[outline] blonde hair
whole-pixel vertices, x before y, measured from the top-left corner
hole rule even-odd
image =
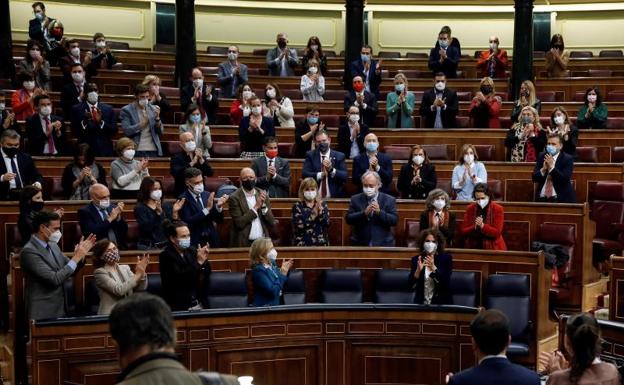
[[[254,240],[250,248],[249,252],[250,264],[252,268],[257,265],[260,264],[268,263],[267,255],[270,250],[274,248],[271,238],[263,237]]]
[[[308,177],[303,180],[299,186],[298,195],[300,201],[304,201],[304,191],[309,190],[307,189],[313,188],[318,191],[318,185],[315,179],[311,177]],[[317,196],[318,198],[318,193]]]
[[[463,158],[466,154],[469,149],[472,149],[474,157],[475,164],[478,160],[478,155],[474,145],[467,143],[462,146],[460,151],[459,164],[464,164],[464,160]]]
[[[525,86],[529,90],[528,105],[532,107],[535,103],[537,98],[536,97],[536,90],[534,85],[532,81],[528,80],[525,80],[520,84]],[[520,105],[521,99],[519,96],[518,101],[518,105]]]
[[[142,83],[144,85],[145,85],[149,86],[151,83],[155,82],[159,85],[161,85],[161,81],[159,77],[155,75],[146,75]]]
[[[394,78],[394,82],[396,82],[399,80],[403,80],[404,84],[405,84],[405,88],[407,89],[408,83],[407,77],[402,73],[397,73]]]
[[[542,129],[539,113],[538,112],[534,107],[530,106],[524,106],[519,114],[518,121],[513,125],[521,123],[522,117],[522,113],[526,110],[530,111],[532,113],[534,120],[533,124],[540,130]]]
[[[115,145],[115,150],[120,156],[124,150],[128,147],[133,146],[131,147],[136,148],[136,146],[135,142],[131,139],[126,137],[121,137],[123,138],[118,139]]]
[[[480,82],[480,87],[482,87],[484,85],[489,85],[492,87],[492,91],[491,94],[495,94],[496,91],[495,90],[494,80],[490,77],[484,77]]]

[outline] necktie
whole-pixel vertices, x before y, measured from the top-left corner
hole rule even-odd
[[[51,130],[50,129],[50,121],[48,117],[45,117],[44,119],[46,126],[46,135],[47,133],[48,135],[48,151],[50,155],[52,155],[56,153],[56,152],[53,135],[54,135],[53,131]],[[50,130],[49,134],[48,133]]]
[[[114,231],[112,227],[110,228],[109,229],[107,235],[109,240],[113,242],[117,242],[116,236]],[[101,209],[99,210],[103,221],[106,222],[107,222],[108,213],[106,209]]]
[[[546,179],[544,191],[544,196],[547,198],[552,198],[554,195],[554,186],[553,184],[551,175],[549,174]]]
[[[103,69],[107,69],[108,65],[107,60],[107,58],[105,54],[103,54],[103,58],[100,63],[100,68]]]
[[[201,208],[202,209],[204,209],[205,208],[200,195],[197,195],[196,198],[196,200],[198,204]]]
[[[91,112],[92,118],[95,122],[96,121],[97,115],[97,110],[95,106],[92,106],[91,108]]]
[[[273,159],[269,159],[268,164],[269,167],[272,167],[273,165]]]
[[[324,198],[328,196],[329,195],[327,187],[327,176],[325,176],[321,181],[320,188],[321,198]],[[322,160],[323,162],[326,158],[326,156],[324,155],[322,155]],[[321,164],[321,169],[323,169],[323,164]]]
[[[14,157],[10,158],[11,162],[12,172],[16,175],[15,178],[16,188],[18,188],[18,189],[23,187],[21,179],[17,165],[16,158],[17,157]]]
[[[441,115],[442,107],[436,107],[436,115],[434,124],[434,128],[439,129],[444,128]],[[441,93],[438,97],[437,95],[438,98],[442,98],[443,95]]]
[[[46,245],[46,250],[48,251],[50,260],[51,262],[55,263],[56,261],[54,254],[52,251],[51,247],[48,245]]]

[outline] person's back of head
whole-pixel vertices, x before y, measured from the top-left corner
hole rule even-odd
[[[495,355],[504,354],[508,345],[510,340],[509,321],[506,315],[498,310],[491,309],[480,312],[472,321],[470,325],[470,329],[473,341],[473,347],[479,351],[482,356]]]
[[[570,364],[570,382],[576,383],[586,369],[592,366],[594,359],[600,356],[601,349],[599,325],[595,317],[587,313],[579,313],[569,318],[566,325],[565,347],[571,357]]]

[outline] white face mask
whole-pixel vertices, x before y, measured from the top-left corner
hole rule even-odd
[[[274,89],[270,88],[272,89],[267,89],[265,93],[268,98],[272,98],[271,99],[276,97],[276,93],[275,89]]]
[[[70,53],[71,51],[71,55],[75,57],[79,57],[80,53],[80,48],[76,47],[75,48],[71,48]]]
[[[62,234],[60,230],[55,230],[57,231],[52,232],[49,237],[49,242],[56,243],[58,243],[60,240],[62,236]]]
[[[3,102],[1,103],[0,104],[0,111],[4,111],[6,107],[5,103]]]
[[[150,197],[151,199],[156,201],[160,201],[162,197],[162,190],[153,190],[152,192],[151,190]]]
[[[474,161],[474,155],[472,154],[465,154],[463,158],[465,163],[470,164],[472,164]]]
[[[50,116],[51,114],[51,106],[44,106],[40,108],[40,114],[44,116]]]
[[[251,98],[252,96],[252,92],[247,90],[246,90],[242,92],[242,96],[244,100]]]
[[[349,121],[353,124],[358,122],[360,119],[360,118],[359,114],[351,114],[349,117]]]
[[[424,161],[424,156],[420,155],[415,155],[417,156],[413,156],[412,161],[417,165],[421,165]]]
[[[195,151],[196,147],[196,145],[195,141],[189,141],[184,143],[184,148],[186,152],[190,152]]]
[[[267,257],[270,261],[275,262],[277,258],[278,253],[277,252],[275,249],[272,249],[268,252]]]
[[[75,82],[80,83],[84,80],[84,76],[82,72],[76,72],[71,74],[72,78],[74,81]]]
[[[318,45],[311,45],[310,47],[313,51],[317,51],[318,49]]]
[[[435,85],[436,90],[440,91],[441,92],[445,90],[445,83],[443,82],[437,82]]]
[[[597,95],[588,95],[587,98],[588,102],[593,103],[595,103],[597,100]]]
[[[97,41],[95,44],[96,48],[105,48],[106,46],[106,41]]]
[[[489,198],[485,197],[487,198],[479,199],[478,198],[477,203],[482,209],[484,208],[488,205],[489,201]]]
[[[193,186],[193,191],[197,194],[202,194],[200,193],[204,192],[204,184],[202,183],[200,183]]]
[[[101,199],[98,205],[98,206],[103,209],[106,209],[110,207],[110,199],[103,199],[102,201]]]
[[[98,100],[98,93],[94,91],[87,93],[87,101],[91,104],[96,104]]]
[[[435,242],[431,241],[425,241],[423,245],[426,252],[430,254],[436,251],[437,249],[437,245]]]
[[[255,115],[260,115],[262,112],[262,107],[260,106],[254,106],[253,108],[252,106],[251,112]]]
[[[317,195],[317,191],[315,190],[307,190],[309,191],[304,191],[304,198],[309,201],[313,200],[315,199]]]
[[[563,116],[555,116],[554,118],[554,122],[556,125],[560,125],[564,124],[565,120],[565,117]]]
[[[41,51],[37,50],[30,50],[29,53],[32,59],[36,60],[40,58],[41,56]]]
[[[441,210],[446,206],[446,202],[445,199],[437,199],[433,201],[433,206],[434,206],[436,210]]]
[[[32,91],[35,87],[35,82],[33,81],[24,81],[23,84],[24,89],[26,89],[28,91]]]
[[[135,150],[133,149],[127,149],[129,150],[124,150],[123,153],[124,158],[129,159],[127,160],[131,160],[134,158],[135,154]]]
[[[149,100],[147,99],[139,99],[138,103],[141,107],[145,108],[149,104]]]
[[[316,67],[310,67],[308,70],[309,73],[312,74],[312,75],[317,73],[318,72],[318,68]]]
[[[498,44],[496,43],[490,43],[490,47],[492,50],[496,50],[498,48]]]
[[[247,106],[246,105],[243,109],[243,116],[245,117],[249,116],[251,112],[251,108]]]
[[[231,52],[233,53],[228,53],[228,58],[230,61],[234,61],[237,60],[238,55],[239,54]]]
[[[193,82],[193,86],[196,88],[201,88],[203,85],[203,79],[194,79]]]
[[[376,189],[373,187],[363,187],[363,191],[366,196],[369,197],[373,197],[376,193]]]

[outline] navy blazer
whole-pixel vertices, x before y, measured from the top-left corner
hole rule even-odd
[[[75,105],[82,103],[82,101],[80,98],[80,91],[73,82],[71,82],[62,86],[61,95],[60,101],[63,112],[63,116],[65,120],[70,120],[72,110]],[[85,88],[87,83],[84,83],[83,86]]]
[[[33,156],[42,156],[44,151],[45,146],[48,142],[48,136],[44,133],[39,113],[36,113],[26,119],[26,136],[28,140],[27,145],[27,152]],[[64,134],[65,126],[61,126],[60,135],[58,135],[53,130],[52,135],[57,155],[65,155],[67,150],[66,148],[65,133]],[[63,122],[62,118],[54,115],[49,116],[50,124],[59,121]]]
[[[364,193],[360,193],[351,197],[350,205],[346,217],[347,223],[353,227],[352,231],[351,242],[353,246],[376,246],[391,247],[395,246],[395,239],[391,228],[397,224],[398,219],[395,198],[379,191],[377,200],[381,210],[379,214],[374,214],[367,216],[364,211],[369,204],[369,199]]]
[[[72,134],[77,138],[79,143],[88,143],[90,148],[96,157],[114,157],[112,140],[117,132],[117,126],[114,111],[110,105],[98,102],[97,107],[101,114],[101,121],[98,125],[92,118],[91,105],[85,101],[81,103],[73,106],[71,114],[71,124]]]
[[[351,151],[351,147],[352,143],[351,138],[351,131],[349,125],[346,123],[339,127],[338,132],[338,150],[344,154],[346,158],[349,158]],[[365,153],[364,140],[365,136],[369,133],[369,127],[365,124],[360,123],[360,133],[357,135],[356,140],[360,153]]]
[[[208,122],[208,124],[216,124],[217,112],[219,105],[218,93],[216,88],[212,87],[210,100],[208,100],[207,87],[209,85],[204,82],[202,92],[202,96],[200,101],[194,102],[200,106],[206,114]],[[180,97],[181,111],[185,112],[189,105],[193,103],[192,98],[194,95],[195,89],[192,83],[190,83],[182,87]]]
[[[392,161],[390,157],[384,153],[378,152],[377,154],[378,164],[380,168],[378,172],[381,178],[382,184],[381,191],[387,194],[390,192],[392,183],[393,175]],[[368,154],[365,152],[353,159],[352,172],[352,182],[361,190],[362,186],[361,181],[361,177],[369,168],[370,164]]]
[[[452,45],[448,47],[446,52],[447,58],[440,64],[440,56],[439,52],[440,48],[438,45],[431,50],[429,56],[429,61],[428,65],[430,70],[432,70],[433,74],[440,72],[443,72],[447,78],[457,78],[457,69],[460,59],[460,53],[456,46]]]
[[[348,176],[345,163],[345,157],[343,153],[334,150],[330,150],[329,157],[336,172],[334,176],[328,175],[329,189],[332,198],[339,198],[343,196],[343,188]],[[316,180],[320,187],[320,182],[317,178],[317,173],[321,171],[321,158],[319,149],[307,151],[305,158],[302,173],[303,178],[311,177]]]
[[[455,91],[450,89],[447,87],[442,93],[442,98],[445,99],[446,109],[441,109],[441,117],[444,128],[457,128],[456,117],[459,110],[459,105],[457,95]],[[436,99],[436,90],[432,88],[424,92],[422,98],[420,110],[420,114],[425,120],[425,128],[434,128],[437,110],[431,110],[431,107]]]
[[[463,385],[488,384],[493,383],[494,378],[497,385],[540,385],[540,379],[538,374],[520,365],[511,363],[507,358],[497,357],[493,357],[483,361],[478,365],[469,369],[465,370],[450,377],[448,385]]]
[[[187,189],[180,195],[180,199],[185,197],[186,201],[179,213],[181,220],[189,225],[191,236],[191,245],[195,246],[199,245],[203,246],[205,242],[209,242],[211,248],[219,247],[220,243],[220,238],[214,223],[215,222],[219,223],[223,222],[223,212],[218,212],[215,198],[212,209],[205,215],[202,207],[197,201],[194,195]],[[205,206],[211,192],[205,191],[201,193],[201,199]]]
[[[248,130],[250,123],[250,116],[243,118],[239,126],[239,138],[241,145],[242,151],[253,152],[263,152],[263,143],[265,138],[270,136],[275,137],[275,130],[273,118],[263,116],[262,118],[261,127],[264,132],[263,134],[255,130],[251,132]]]
[[[364,124],[368,126],[374,126],[374,122],[378,112],[377,97],[372,93],[364,90],[363,101],[367,106],[365,110],[362,105],[358,106],[359,110],[360,120],[360,124]],[[353,107],[357,99],[355,91],[351,90],[344,98],[344,111],[347,112],[352,105]]]
[[[186,188],[184,173],[185,170],[190,167],[191,157],[185,152],[183,151],[176,154],[170,158],[170,172],[174,179],[174,192],[176,196],[182,194]],[[196,163],[193,167],[199,169],[202,173],[203,178],[213,176],[213,170],[206,159],[203,164]]]
[[[553,186],[557,195],[557,203],[576,203],[576,196],[571,182],[571,178],[573,171],[573,157],[560,150],[560,152],[555,163],[555,167],[550,173],[553,182]],[[545,153],[541,153],[538,158],[536,165],[534,169],[532,178],[534,183],[537,183],[536,198],[539,198],[542,189],[546,181],[548,174],[542,175],[540,171],[544,163]]]
[[[376,70],[378,62],[371,59],[371,62],[368,75],[369,75],[369,86],[370,92],[374,94],[377,99],[381,98],[380,97],[379,87],[381,83],[381,72],[378,76],[376,73]],[[350,65],[350,74],[351,76],[349,80],[351,80],[356,76],[362,76],[364,83],[366,83],[366,76],[364,72],[364,64],[360,59],[353,61]],[[351,91],[352,83],[353,82],[349,81]]]
[[[283,287],[288,278],[287,276],[282,274],[276,265],[272,265],[270,269],[261,264],[257,264],[252,269],[252,277],[254,292],[253,306],[272,306],[279,305]]]
[[[19,173],[22,179],[23,187],[38,182],[43,185],[43,179],[30,155],[23,152],[19,151],[15,157]],[[0,182],[0,200],[8,201],[12,199],[9,195],[10,188],[10,184],[7,180],[6,182]],[[3,175],[8,172],[3,159],[0,159],[0,175]],[[28,240],[22,240],[25,242]]]
[[[42,21],[36,18],[29,20],[29,35],[30,39],[36,40],[40,42],[43,42],[45,38],[44,33],[42,27]],[[51,19],[51,22],[55,20]]]
[[[99,210],[94,203],[91,203],[86,206],[79,209],[78,212],[78,217],[82,235],[86,237],[91,234],[95,234],[97,240],[108,239],[108,232],[112,229],[117,239],[117,245],[119,249],[124,249],[125,247],[126,234],[128,233],[128,226],[126,222],[123,218],[110,222],[102,217]],[[106,210],[107,216],[115,206],[112,204]]]
[[[452,257],[449,253],[438,254],[436,253],[434,257],[434,263],[436,267],[436,271],[431,273],[430,277],[433,279],[435,287],[432,299],[430,304],[452,304],[452,300],[450,292],[450,281],[452,273]],[[420,273],[418,278],[413,277],[418,265],[418,259],[420,255],[417,255],[411,258],[411,268],[408,280],[409,284],[415,291],[414,303],[420,304],[424,304],[424,293],[425,269],[423,268]]]

